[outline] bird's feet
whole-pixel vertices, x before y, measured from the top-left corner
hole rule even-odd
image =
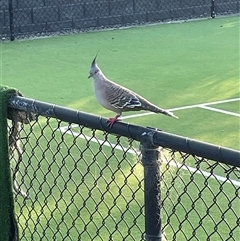
[[[107,120],[107,125],[108,127],[112,127],[114,123],[120,121],[120,119],[117,119],[121,116],[119,115],[114,116],[116,117],[110,118]]]

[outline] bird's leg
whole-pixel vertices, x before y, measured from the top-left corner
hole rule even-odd
[[[108,127],[112,127],[114,123],[120,120],[121,119],[117,119],[122,115],[118,114],[114,117],[113,118],[109,118],[107,121],[107,123]]]

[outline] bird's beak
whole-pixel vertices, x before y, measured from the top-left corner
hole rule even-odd
[[[91,73],[88,77],[88,79],[92,77]]]

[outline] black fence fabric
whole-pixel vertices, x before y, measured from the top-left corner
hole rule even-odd
[[[124,26],[149,22],[164,21],[214,16],[224,14],[236,13],[239,12],[239,0],[197,0],[193,1],[185,0],[97,0],[60,0],[56,1],[50,0],[0,0],[0,34],[1,38],[10,38],[12,41],[15,38],[32,37],[46,35],[84,31],[98,29]]]
[[[174,148],[163,148],[143,141],[139,141],[125,135],[116,135],[90,126],[93,120],[86,121],[86,125],[73,123],[50,117],[46,107],[52,107],[45,104],[37,107],[33,104],[32,108],[38,113],[36,118],[27,124],[20,124],[18,144],[21,149],[21,160],[18,150],[14,150],[11,161],[14,175],[15,207],[21,240],[139,240],[239,240],[240,202],[239,197],[240,186],[239,177],[239,163],[235,166],[223,163],[224,158],[218,162],[201,157],[194,154],[189,154],[176,149],[176,143],[172,143]],[[18,106],[24,110],[27,106],[23,97],[23,102],[18,101]],[[63,107],[63,114],[70,115]],[[155,213],[148,213],[155,209],[160,211]],[[44,112],[46,117],[39,114]],[[13,127],[9,121],[9,128]],[[235,156],[240,154],[234,151]]]
[[[37,121],[33,122],[27,126],[22,126],[21,133],[21,144],[23,160],[19,167],[17,178],[19,190],[27,193],[27,198],[23,198],[19,192],[16,196],[16,207],[18,215],[18,221],[21,234],[21,240],[62,240],[139,240],[143,239],[144,228],[143,169],[140,161],[136,143],[132,140],[76,125],[72,125],[55,119],[39,117]],[[18,156],[14,156],[15,162],[18,160]]]
[[[79,126],[70,125],[57,120],[39,118],[38,121],[22,129],[22,138],[23,161],[20,166],[18,176],[19,188],[27,192],[27,199],[23,199],[20,194],[16,196],[19,226],[22,231],[21,240],[57,240],[135,240],[136,237],[141,238],[143,234],[143,206],[142,167],[139,160],[139,155],[133,147],[133,141],[92,130]]]

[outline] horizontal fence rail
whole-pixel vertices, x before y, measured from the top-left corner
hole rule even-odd
[[[38,114],[44,116],[56,118],[62,120],[66,122],[73,123],[96,129],[123,136],[131,138],[137,141],[140,141],[142,136],[147,135],[154,133],[152,136],[152,144],[185,152],[185,153],[198,155],[208,159],[214,160],[235,166],[240,168],[240,152],[230,149],[205,143],[199,141],[193,140],[161,131],[155,131],[151,128],[146,128],[139,126],[132,125],[123,123],[116,123],[114,128],[107,127],[107,119],[97,116],[82,112],[71,109],[49,104],[44,102],[38,101],[23,97],[15,96],[11,98],[9,103],[11,107],[21,110]]]
[[[8,116],[12,121],[9,125],[9,134],[18,122],[17,144],[11,156],[14,183],[16,217],[19,228],[20,240],[133,240],[161,241],[172,240],[238,240],[239,234],[239,199],[240,183],[239,179],[240,155],[238,151],[205,143],[149,128],[123,123],[116,123],[111,129],[107,126],[105,118],[47,103],[19,96],[12,96],[9,100],[9,112],[18,114]]]
[[[60,0],[56,1],[46,0],[23,0],[19,1],[11,0],[0,0],[0,34],[1,38],[7,38],[13,40],[16,38],[34,37],[64,33],[74,33],[84,31],[133,25],[137,25],[148,22],[168,21],[177,20],[207,17],[213,18],[217,15],[230,14],[239,12],[239,0],[197,0],[193,1],[185,0],[111,0],[100,0],[96,1],[90,0],[77,1],[73,0]]]

